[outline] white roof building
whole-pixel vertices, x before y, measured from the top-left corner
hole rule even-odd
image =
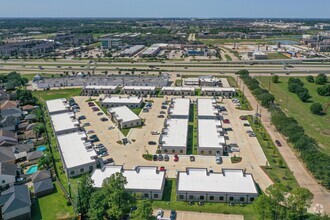
[[[186,151],[187,146],[188,128],[188,119],[181,119],[173,118],[171,119],[166,119],[164,125],[165,123],[165,126],[160,137],[160,139],[159,143],[161,144],[161,148],[164,153],[185,153]]]
[[[187,171],[178,171],[177,190],[179,192],[203,192],[214,193],[237,194],[252,194],[257,195],[258,193],[252,174],[245,173],[240,169],[222,169],[222,173],[211,173],[207,172],[207,169],[201,168],[187,168]]]
[[[223,131],[221,126],[221,122],[220,120],[210,119],[198,119],[198,153],[201,154],[209,154],[214,155],[217,153],[223,154],[223,147],[226,143],[225,137],[222,134]]]
[[[190,99],[184,98],[172,98],[169,110],[168,109],[171,118],[187,118],[189,117]]]
[[[126,123],[131,121],[140,120],[140,118],[126,106],[121,106],[119,107],[109,108],[108,110],[110,114],[114,117],[116,121],[119,121],[123,123]]]
[[[50,115],[53,128],[56,134],[64,133],[74,131],[78,131],[79,124],[78,120],[74,119],[75,115],[74,113],[70,112],[67,112],[63,113]]]
[[[231,87],[202,87],[201,91],[204,92],[236,92],[235,88]]]
[[[93,158],[97,157],[97,156],[90,142],[86,142],[86,134],[83,132],[75,132],[73,133],[65,134],[57,136],[58,143],[61,155],[64,162],[65,167],[68,171],[68,175],[71,176],[80,175],[81,173],[85,173],[91,171],[96,167],[96,163]],[[75,173],[71,173],[72,170]]]
[[[64,98],[60,98],[62,99],[58,99],[50,100],[46,101],[46,103],[49,114],[54,114],[58,113],[69,112],[70,108],[69,104],[68,104],[66,99]]]
[[[203,118],[214,119],[218,117],[218,111],[215,107],[216,103],[216,100],[214,99],[198,99],[197,102],[198,118],[202,119]]]
[[[84,87],[84,89],[97,90],[115,90],[119,87],[118,86],[102,85],[88,85]]]
[[[102,102],[102,106],[112,107],[121,106],[125,105],[129,107],[139,107],[142,105],[143,99],[139,97],[135,96],[122,97],[120,96],[112,96],[110,97],[106,97]]]

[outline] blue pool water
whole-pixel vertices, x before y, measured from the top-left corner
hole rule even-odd
[[[37,172],[38,168],[38,166],[36,165],[32,165],[34,166],[29,167],[27,171],[26,170],[26,174],[32,174],[36,172]]]
[[[47,147],[43,145],[44,146],[41,146],[37,147],[37,151],[45,151]]]

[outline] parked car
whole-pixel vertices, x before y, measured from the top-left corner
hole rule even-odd
[[[96,132],[93,130],[89,130],[88,129],[87,134],[91,134]]]
[[[177,214],[175,210],[171,210],[170,215],[170,220],[176,220],[176,218]]]
[[[247,116],[243,115],[239,117],[241,120],[247,120]]]
[[[163,166],[161,166],[160,169],[160,171],[165,171],[165,167]]]
[[[82,115],[83,116],[79,116],[78,119],[78,120],[82,120],[86,119],[86,116]]]
[[[88,122],[85,123],[81,126],[86,127],[92,125]]]
[[[149,141],[148,144],[151,145],[156,145],[158,144],[154,141]]]
[[[225,119],[224,118],[223,123],[228,124],[230,123],[229,119]]]
[[[158,118],[165,118],[165,116],[163,115],[158,115]]]
[[[164,156],[164,161],[169,161],[169,157],[166,153]]]
[[[174,162],[178,162],[179,161],[179,157],[176,153],[174,156]]]
[[[99,111],[101,110],[97,107],[93,107],[92,110],[95,111]]]
[[[105,148],[105,146],[101,143],[98,144],[94,147],[97,149]]]
[[[256,137],[255,133],[253,132],[249,134],[249,137]]]
[[[104,114],[103,112],[98,112],[97,115],[100,116]]]
[[[153,155],[153,161],[157,161],[158,157],[157,155]]]
[[[224,128],[225,131],[233,131],[233,129],[231,128]]]
[[[89,138],[93,139],[98,137],[97,136],[96,134],[95,134],[93,136],[92,134]]]
[[[143,111],[144,112],[149,112],[149,109],[148,108],[144,108]]]
[[[108,130],[111,130],[115,128],[114,126],[110,126],[109,125]]]
[[[250,124],[248,123],[244,123],[243,126],[248,127],[250,127]]]
[[[100,119],[102,122],[106,121],[110,120],[109,119],[105,117],[103,117]]]
[[[192,155],[190,155],[190,161],[193,162],[195,161],[195,157]]]
[[[101,153],[101,157],[104,157],[109,155],[109,153],[105,151],[106,152]]]
[[[279,140],[275,140],[276,145],[279,147],[281,147],[282,146]]]
[[[160,114],[166,114],[166,112],[164,111],[160,111]]]
[[[157,219],[162,218],[164,214],[164,211],[163,210],[159,208],[157,211],[157,216],[156,214]]]
[[[152,131],[151,134],[154,135],[159,135],[161,133],[157,131]]]
[[[167,109],[167,106],[166,105],[162,105],[161,108],[162,109]]]

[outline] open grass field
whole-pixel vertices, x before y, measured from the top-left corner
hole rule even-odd
[[[281,53],[268,53],[267,56],[268,54],[268,59],[271,59],[269,60],[274,59],[290,59],[290,58]]]
[[[80,94],[82,91],[82,89],[80,88],[74,88],[70,89],[66,89],[52,90],[34,91],[32,92],[34,96],[44,101],[61,98],[68,98],[80,95]]]
[[[182,202],[176,201],[176,179],[167,179],[166,182],[162,201],[153,201],[153,208],[156,209],[160,208],[168,210],[175,209],[173,210],[182,211],[202,212],[209,213],[218,213],[233,214],[244,215],[244,220],[252,220],[257,219],[257,215],[254,209],[254,206],[250,204],[243,207],[241,207],[238,205],[234,206],[230,206],[226,203],[206,203],[202,206],[197,205],[199,204],[190,205],[186,202]]]
[[[32,219],[35,220],[40,220],[40,219],[44,220],[65,219],[76,219],[74,211],[72,206],[67,206],[67,201],[62,191],[57,183],[54,183],[54,191],[52,194],[44,196],[40,198],[36,199],[36,201],[32,206]]]
[[[325,116],[321,116],[315,115],[310,112],[310,107],[313,102],[320,103],[324,106],[326,103],[330,103],[329,97],[321,96],[317,94],[316,90],[319,86],[314,83],[310,83],[306,81],[305,77],[298,77],[303,81],[305,86],[309,91],[309,92],[312,97],[308,103],[304,103],[299,100],[298,96],[294,93],[289,92],[287,88],[289,84],[287,84],[289,77],[284,77],[280,76],[280,83],[276,84],[272,83],[270,88],[270,92],[275,96],[275,100],[282,108],[288,115],[293,117],[303,126],[305,130],[307,135],[311,136],[319,142],[321,147],[330,155],[330,125],[330,107],[328,107],[327,111]],[[256,77],[261,82],[261,86],[268,89],[269,81],[271,81],[271,77],[262,77]]]

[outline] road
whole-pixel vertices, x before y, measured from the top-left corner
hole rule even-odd
[[[242,80],[238,79],[238,83],[241,87],[242,90],[244,85],[245,87],[245,94],[252,107],[255,109],[257,105],[262,113],[261,121],[267,131],[270,135],[273,141],[279,140],[283,146],[278,148],[279,151],[300,186],[309,189],[314,195],[313,203],[311,209],[308,211],[315,212],[325,212],[329,213],[330,209],[330,192],[317,183],[317,181],[312,177],[303,164],[297,157],[282,135],[278,132],[277,132],[275,127],[270,123],[271,119],[271,116],[267,109],[261,106],[254,97],[244,84]]]

